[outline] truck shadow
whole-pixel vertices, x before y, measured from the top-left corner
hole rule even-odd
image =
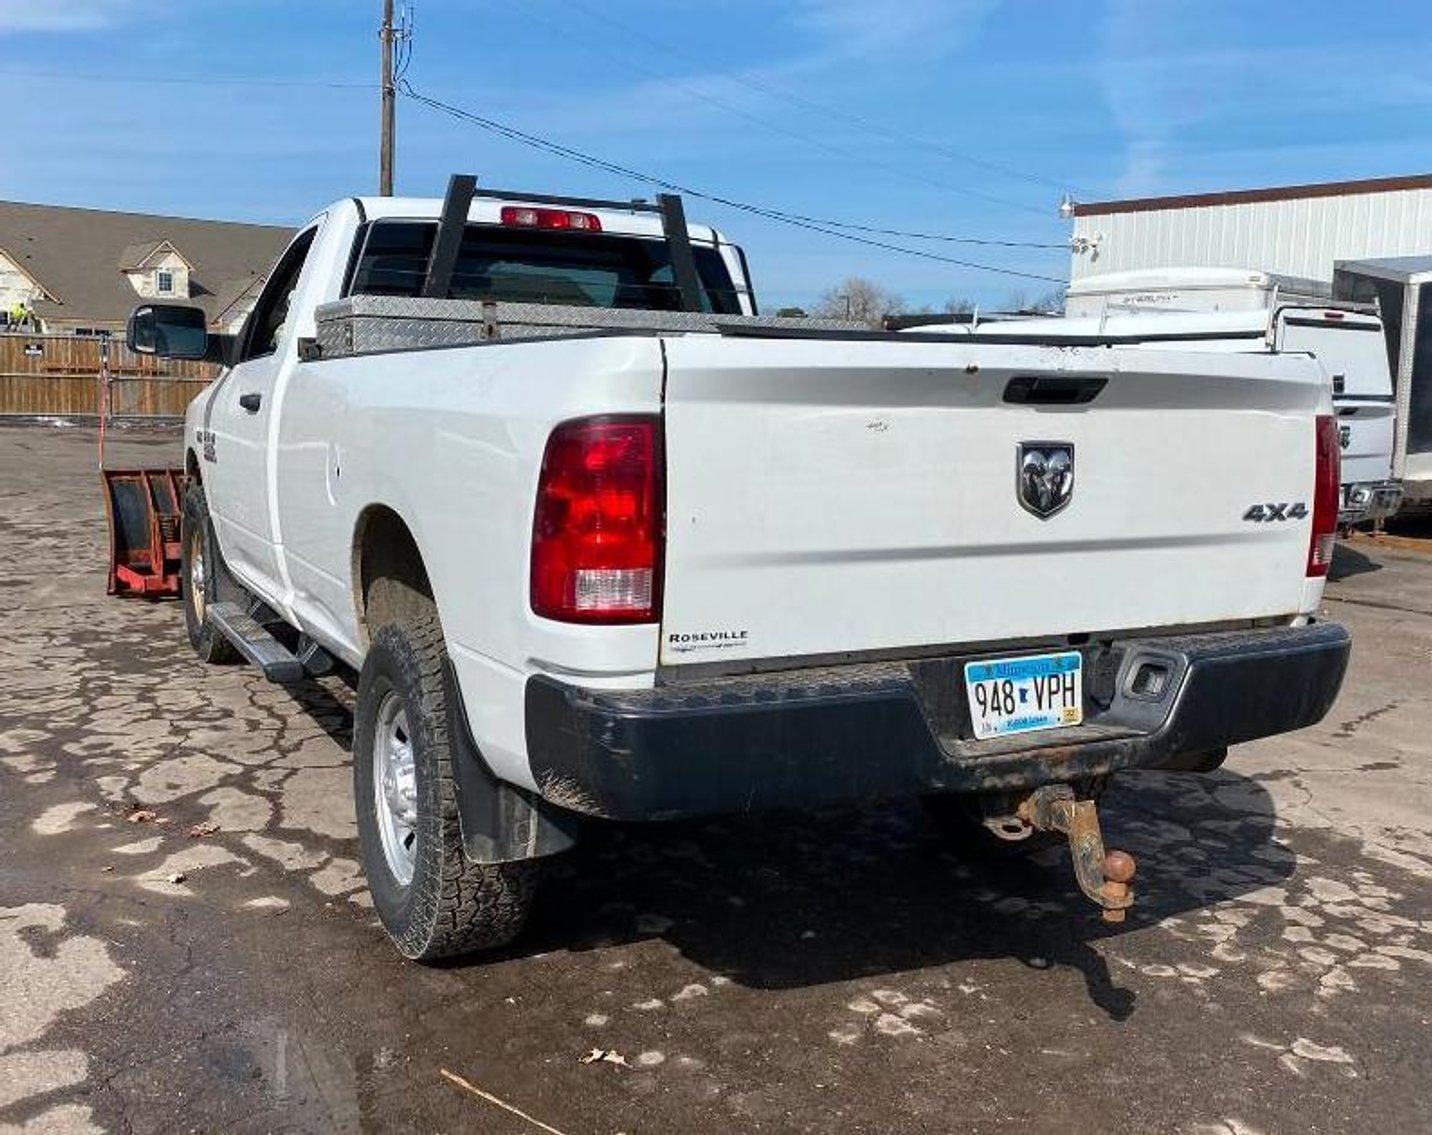
[[[1294,871],[1294,853],[1272,842],[1274,804],[1263,786],[1234,772],[1212,774],[1143,774],[1111,789],[1102,808],[1106,840],[1140,857],[1139,903],[1124,926],[1108,925],[1078,892],[1062,846],[1027,854],[1000,847],[973,859],[950,850],[916,804],[901,802],[850,812],[803,816],[784,814],[669,825],[591,824],[579,853],[553,863],[541,909],[516,953],[602,947],[659,935],[704,968],[752,988],[787,989],[869,977],[982,958],[1018,958],[1031,967],[1068,966],[1083,974],[1092,1002],[1117,1020],[1132,1012],[1134,994],[1117,986],[1094,943],[1278,883]]]
[[[586,823],[577,851],[549,862],[537,911],[527,931],[504,955],[514,959],[547,952],[594,950],[651,938],[664,938],[702,968],[754,989],[783,990],[869,978],[980,959],[1016,959],[1033,968],[1067,967],[1081,973],[1091,1002],[1113,1019],[1124,1019],[1134,1010],[1134,993],[1117,985],[1097,944],[1163,921],[1188,916],[1288,879],[1296,865],[1295,853],[1273,841],[1275,814],[1272,798],[1260,783],[1225,767],[1211,774],[1139,773],[1118,778],[1102,799],[1101,814],[1107,845],[1126,849],[1139,859],[1138,903],[1123,926],[1107,924],[1075,885],[1066,848],[1055,843],[1036,852],[991,841],[980,853],[946,840],[916,801],[896,801],[819,814],[778,813],[661,824]],[[345,748],[351,746],[351,687],[313,682],[293,689],[299,703]],[[456,970],[497,960],[486,954],[448,964]]]
[[[1340,542],[1335,545],[1333,558],[1329,568],[1328,579],[1330,583],[1336,583],[1349,578],[1382,570],[1382,565],[1363,553],[1344,543]]]

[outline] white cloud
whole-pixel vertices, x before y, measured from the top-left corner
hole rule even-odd
[[[965,44],[977,34],[985,18],[993,11],[999,0],[904,0],[900,3],[882,3],[878,0],[798,0],[794,20],[823,40],[824,52],[839,58],[869,57],[895,51],[914,52],[926,57],[945,54]]]
[[[1210,68],[1186,56],[1178,59],[1175,8],[1166,5],[1150,6],[1135,0],[1109,0],[1101,30],[1102,50],[1098,71],[1108,111],[1127,144],[1125,166],[1114,186],[1119,196],[1140,196],[1161,190],[1168,149],[1180,133],[1206,113]]]
[[[135,0],[62,0],[58,3],[45,3],[40,0],[0,0],[0,34],[27,32],[67,32],[100,30],[108,28],[141,11],[145,6]]]
[[[1310,126],[1326,116],[1366,115],[1371,129],[1341,140],[1341,169],[1373,161],[1379,111],[1400,112],[1432,108],[1432,85],[1406,77],[1418,75],[1420,41],[1414,36],[1403,42],[1331,40],[1325,43],[1291,42],[1277,33],[1276,21],[1238,5],[1189,0],[1152,5],[1138,0],[1108,0],[1100,29],[1100,49],[1094,67],[1108,111],[1125,144],[1124,165],[1113,187],[1118,196],[1145,196],[1187,188],[1190,169],[1199,171],[1199,182],[1213,172],[1211,158],[1219,148],[1242,147],[1242,140],[1256,134],[1264,151],[1304,143],[1320,132]],[[1249,168],[1237,176],[1240,183],[1259,184],[1278,176],[1263,169],[1251,147]],[[1292,176],[1313,181],[1320,175],[1303,171]]]

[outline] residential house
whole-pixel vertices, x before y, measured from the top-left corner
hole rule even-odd
[[[49,333],[91,335],[120,333],[132,309],[145,298],[190,303],[203,308],[214,330],[235,331],[254,304],[268,269],[294,233],[281,227],[0,201],[0,331],[18,302],[32,312],[33,329]]]

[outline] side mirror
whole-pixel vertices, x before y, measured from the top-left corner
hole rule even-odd
[[[209,339],[206,316],[201,309],[184,305],[154,304],[137,307],[128,321],[126,340],[128,347],[137,353],[173,359],[202,360],[209,355]]]

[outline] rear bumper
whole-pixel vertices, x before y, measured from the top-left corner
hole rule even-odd
[[[1351,647],[1348,633],[1334,623],[1313,626],[1124,640],[1082,647],[1085,672],[1085,723],[1081,726],[982,742],[972,741],[961,676],[964,657],[858,665],[675,684],[639,691],[593,691],[534,675],[525,689],[528,759],[543,797],[565,808],[614,819],[657,819],[782,807],[805,808],[903,795],[1016,791],[1134,768],[1159,768],[1188,756],[1314,724],[1326,714],[1340,690]],[[1163,668],[1167,677],[1159,696],[1137,696],[1131,689],[1134,675],[1147,664]]]

